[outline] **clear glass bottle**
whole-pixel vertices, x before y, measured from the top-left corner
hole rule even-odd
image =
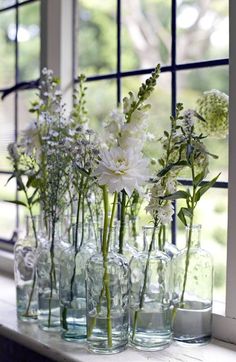
[[[30,322],[37,320],[38,312],[38,292],[36,270],[36,257],[37,243],[36,222],[34,217],[32,218],[28,216],[26,218],[26,235],[18,240],[15,244],[14,249],[14,272],[16,288],[17,316],[19,320]]]
[[[119,254],[114,251],[114,243],[110,243],[110,247],[105,254],[100,252],[92,256],[87,263],[86,272],[86,285],[87,307],[87,341],[89,350],[95,352],[105,354],[112,354],[124,350],[128,342],[129,285],[129,268],[128,263],[124,256]]]
[[[60,240],[60,223],[51,220],[47,220],[41,233],[41,241],[37,254],[37,265],[38,287],[38,317],[39,327],[45,331],[51,331],[60,332],[60,317],[59,294],[59,286],[60,264],[61,249]]]
[[[96,238],[95,240],[94,230],[91,224],[86,224],[83,230],[83,238],[81,235],[81,228],[78,229],[74,226],[74,243],[62,254],[66,262],[61,263],[60,283],[60,312],[61,318],[62,338],[68,341],[84,341],[87,337],[86,310],[86,299],[85,276],[85,272],[87,260],[97,251]],[[75,237],[77,231],[77,240]]]
[[[174,285],[176,293],[179,297],[179,302],[174,311],[173,318],[173,339],[183,344],[198,345],[206,344],[211,337],[212,303],[213,277],[213,266],[212,259],[209,253],[200,247],[200,240],[201,224],[186,228],[186,234],[187,244],[186,248],[182,250],[174,260]]]
[[[171,288],[171,259],[164,253],[158,250],[156,239],[157,228],[154,231],[154,227],[143,227],[144,241],[144,251],[133,257],[130,263],[131,282],[130,299],[130,344],[139,350],[153,351],[162,349],[166,347],[170,344],[172,335],[171,330],[171,312],[170,307],[172,291]]]

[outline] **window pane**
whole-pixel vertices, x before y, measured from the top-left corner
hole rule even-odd
[[[195,108],[197,99],[201,96],[204,91],[215,89],[222,91],[228,94],[228,87],[229,81],[228,66],[224,66],[222,67],[215,67],[203,69],[198,69],[187,71],[182,71],[178,73],[178,101],[183,102],[186,109],[189,108]],[[219,156],[218,160],[209,156],[210,164],[210,173],[207,178],[215,177],[219,172],[221,174],[218,180],[227,181],[228,179],[228,138],[221,139],[211,138],[209,137],[206,142],[210,152],[211,152]]]
[[[15,73],[15,49],[14,45],[15,35],[15,9],[10,11],[6,11],[0,14],[0,60],[1,58],[0,65],[0,89],[14,85]]]
[[[90,126],[94,129],[99,130],[103,130],[103,122],[107,119],[109,114],[116,106],[116,80],[103,80],[101,81],[88,82],[87,87],[88,87],[87,94],[87,101],[88,115],[90,119]]]
[[[229,20],[228,16],[229,12],[229,5],[228,0],[194,1],[196,0],[178,0],[177,15],[177,58],[178,62],[183,62],[203,60],[218,58],[224,58],[229,56]]]
[[[159,62],[163,65],[164,64],[170,63],[170,57],[171,37],[170,32],[171,10],[171,0],[127,0],[122,2],[122,21],[123,25],[122,30],[122,70],[126,70],[139,69],[153,67]]]
[[[14,95],[10,95],[3,100],[5,101],[1,101],[0,114],[0,166],[0,170],[11,170],[11,167],[9,162],[6,157],[7,157],[8,153],[7,151],[7,147],[9,143],[14,141],[14,136],[15,138],[14,131]]]
[[[31,106],[31,102],[35,100],[37,98],[36,95],[37,91],[35,88],[34,90],[30,90],[22,91],[18,93],[18,127],[19,133],[26,128],[29,124],[35,117],[36,115],[29,112],[29,110]]]
[[[0,5],[0,9],[3,9],[13,5],[16,3],[16,0],[1,0]]]
[[[39,68],[40,66],[39,61],[40,63],[40,4],[38,2],[23,6],[19,8],[19,25],[18,32],[19,54],[19,75],[20,81],[27,81],[39,78],[40,72]]]
[[[195,214],[195,223],[198,223],[202,225],[201,240],[201,244],[202,248],[210,252],[213,258],[214,264],[214,300],[225,302],[226,270],[226,254],[227,250],[226,246],[227,240],[227,203],[228,201],[227,190],[211,188],[202,198],[199,202]],[[178,221],[177,246],[182,249],[185,245],[185,233],[183,224]],[[180,206],[185,206],[179,200],[177,204],[179,210]]]
[[[86,75],[99,74],[114,72],[116,67],[116,0],[111,0],[107,1],[93,0],[88,1],[84,0],[78,1],[79,17],[77,33],[78,51],[78,73],[84,72]]]
[[[0,234],[0,238],[8,239],[9,240],[11,238],[16,225],[16,205],[9,203],[1,201],[0,202],[0,217],[1,223]],[[0,200],[13,200],[15,199],[15,195],[16,185],[14,180],[12,180],[6,185],[8,179],[9,179],[10,175],[0,175]]]
[[[152,106],[149,112],[149,123],[148,131],[154,136],[153,139],[147,142],[146,143],[144,151],[148,157],[158,158],[160,157],[161,147],[160,142],[157,141],[163,133],[164,129],[168,128],[169,124],[168,124],[171,111],[171,92],[170,88],[171,84],[171,77],[169,73],[162,73],[157,81],[157,85],[156,88],[147,102],[151,104]],[[127,95],[129,91],[137,92],[139,87],[150,75],[145,75],[141,77],[128,77],[123,79],[122,84],[122,93],[123,97]]]

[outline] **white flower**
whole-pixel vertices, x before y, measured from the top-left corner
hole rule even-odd
[[[97,168],[93,174],[98,177],[98,185],[107,185],[110,192],[120,191],[124,189],[130,197],[135,188],[139,192],[141,186],[148,178],[148,163],[146,159],[144,159],[142,153],[136,151],[130,148],[126,149],[123,149],[119,147],[115,147],[110,150],[106,150],[102,151],[100,155],[101,159]]]
[[[172,216],[174,212],[174,208],[171,202],[169,200],[165,205],[161,205],[157,210],[157,216],[160,222],[160,223],[165,225],[171,223],[172,219]]]

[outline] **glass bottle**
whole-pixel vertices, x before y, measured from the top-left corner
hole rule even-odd
[[[174,311],[173,318],[173,339],[183,344],[189,344],[200,345],[205,344],[210,340],[211,336],[212,304],[213,276],[213,266],[212,259],[209,253],[200,247],[200,240],[201,224],[186,228],[186,234],[187,244],[186,248],[182,250],[174,260],[174,267],[175,273],[174,284],[176,293],[179,297],[179,302]]]
[[[88,260],[86,270],[86,285],[87,307],[87,341],[89,350],[97,353],[110,354],[116,353],[124,350],[128,342],[129,285],[129,268],[128,263],[124,256],[115,252],[114,242],[111,242],[109,248],[105,253],[102,250],[94,255]],[[101,239],[102,241],[102,232]]]
[[[36,257],[37,243],[36,222],[34,217],[26,216],[26,235],[18,240],[15,244],[14,249],[14,274],[16,286],[17,315],[18,319],[29,322],[37,320],[38,308],[38,294],[37,280],[36,273]]]
[[[93,226],[89,223],[83,227],[83,233],[80,225],[77,233],[77,227],[73,227],[74,242],[70,247],[65,250],[64,255],[65,263],[61,263],[60,282],[60,312],[61,318],[62,338],[68,341],[84,341],[87,337],[86,310],[86,300],[85,277],[85,270],[87,261],[97,250],[96,242]]]
[[[130,297],[130,344],[136,348],[141,350],[152,351],[163,349],[170,344],[172,335],[171,330],[171,312],[170,307],[172,291],[171,290],[171,259],[164,253],[158,250],[156,239],[157,228],[152,227],[143,227],[144,241],[144,251],[139,253],[133,257],[130,263],[131,282]]]
[[[40,328],[46,331],[60,331],[60,317],[59,294],[59,286],[60,264],[61,247],[60,244],[60,225],[59,221],[48,220],[44,224],[44,229],[41,233],[41,241],[37,254],[37,265],[38,287],[38,320]]]

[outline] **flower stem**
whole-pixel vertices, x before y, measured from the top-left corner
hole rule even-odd
[[[180,306],[183,307],[184,305],[184,296],[186,287],[188,271],[190,259],[190,251],[192,235],[192,230],[194,214],[194,210],[196,205],[195,199],[196,191],[196,187],[193,183],[193,192],[191,198],[191,215],[190,220],[189,231],[187,241],[187,247],[185,263],[185,268],[184,275],[183,286],[181,295],[180,300]],[[195,178],[193,159],[191,163],[192,180],[196,179]]]
[[[119,253],[122,254],[123,254],[124,235],[125,233],[125,219],[126,201],[126,194],[124,190],[122,192],[121,210],[120,222],[119,239]]]
[[[134,319],[132,335],[132,340],[134,339],[137,327],[138,313],[142,310],[144,303],[144,297],[146,290],[147,279],[151,253],[155,239],[155,233],[158,225],[158,221],[157,218],[155,218],[153,230],[152,237],[149,247],[148,251],[148,255],[145,268],[144,275],[144,280],[140,298],[139,307],[139,309],[135,311],[134,315]]]

